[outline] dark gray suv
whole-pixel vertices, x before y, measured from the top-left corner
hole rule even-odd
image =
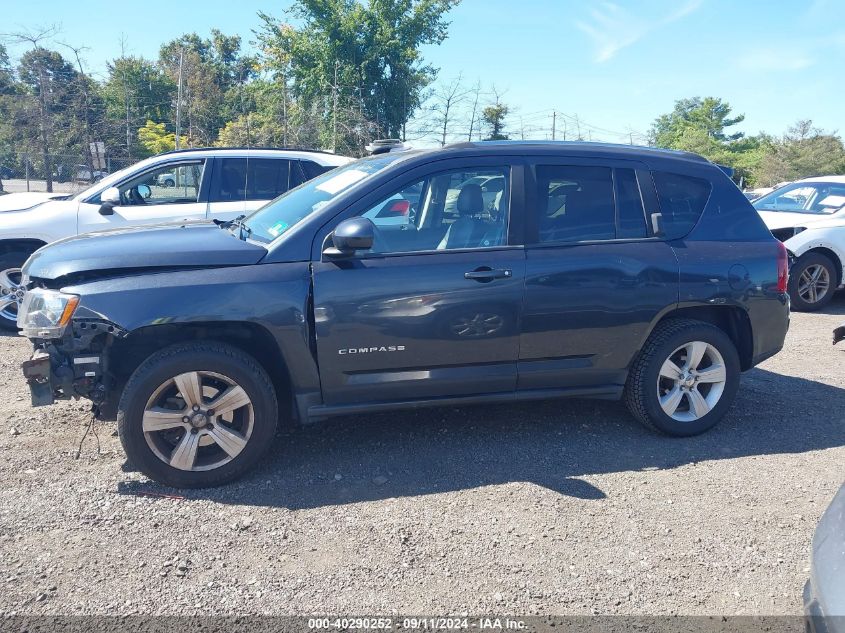
[[[725,415],[739,388],[740,373],[781,350],[789,321],[786,253],[739,190],[718,167],[693,154],[597,144],[489,142],[378,155],[351,163],[303,184],[244,219],[226,223],[200,221],[80,236],[38,250],[23,267],[27,291],[18,323],[36,350],[23,367],[35,405],[50,404],[56,398],[88,398],[101,418],[116,418],[122,443],[132,463],[154,479],[179,487],[216,485],[241,475],[269,447],[279,419],[305,422],[336,415],[400,408],[567,397],[624,398],[635,418],[653,429],[681,437],[704,432]]]

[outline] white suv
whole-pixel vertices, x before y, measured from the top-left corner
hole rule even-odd
[[[0,329],[16,330],[17,308],[24,294],[20,284],[20,268],[27,258],[40,247],[60,239],[84,233],[128,226],[198,219],[230,220],[253,211],[290,189],[325,171],[349,162],[349,158],[316,151],[245,149],[197,149],[170,152],[144,160],[130,167],[105,177],[91,187],[67,199],[46,201],[26,209],[0,212]]]
[[[784,185],[765,195],[752,201],[752,205],[756,208],[773,235],[784,243],[793,259],[789,274],[789,292],[793,309],[801,311],[811,311],[823,308],[832,298],[834,293],[843,283],[843,264],[845,260],[845,176],[835,176],[809,178]]]

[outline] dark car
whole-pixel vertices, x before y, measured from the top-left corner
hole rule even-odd
[[[737,392],[741,373],[781,350],[789,321],[786,252],[725,172],[696,154],[598,144],[488,142],[371,156],[324,174],[273,201],[244,220],[223,224],[202,221],[78,236],[40,249],[23,266],[26,294],[18,322],[36,349],[23,368],[36,406],[76,396],[91,400],[99,417],[117,419],[120,438],[132,463],[152,478],[178,487],[217,485],[243,474],[269,446],[279,419],[307,422],[335,415],[411,407],[518,401],[557,397],[624,398],[634,416],[648,427],[676,436],[690,436],[707,430],[725,415]],[[419,192],[403,230],[381,230],[379,210],[391,199],[408,208],[400,192]],[[501,177],[505,190],[486,200],[480,183]]]

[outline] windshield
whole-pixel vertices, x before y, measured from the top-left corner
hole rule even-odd
[[[270,243],[307,217],[366,178],[378,172],[399,159],[397,154],[386,154],[372,158],[359,160],[330,171],[307,182],[275,199],[256,211],[245,220],[245,225],[251,231],[250,236]]]
[[[759,211],[794,212],[812,214],[832,214],[845,207],[845,183],[804,182],[789,184],[753,201],[752,205]]]
[[[111,186],[122,178],[135,172],[143,163],[139,162],[114,172],[79,192],[72,195],[74,199],[80,200],[84,200],[97,190],[102,191]],[[97,197],[89,201],[93,204],[100,204],[99,194]]]

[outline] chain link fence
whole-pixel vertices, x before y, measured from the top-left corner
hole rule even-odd
[[[52,155],[50,159],[52,182],[48,185],[47,172],[44,159],[41,155],[23,153],[0,155],[0,193],[35,192],[50,192],[50,184],[54,193],[76,193],[116,171],[135,163],[139,159],[114,158],[106,157],[102,168],[90,169],[85,156],[66,154]]]

